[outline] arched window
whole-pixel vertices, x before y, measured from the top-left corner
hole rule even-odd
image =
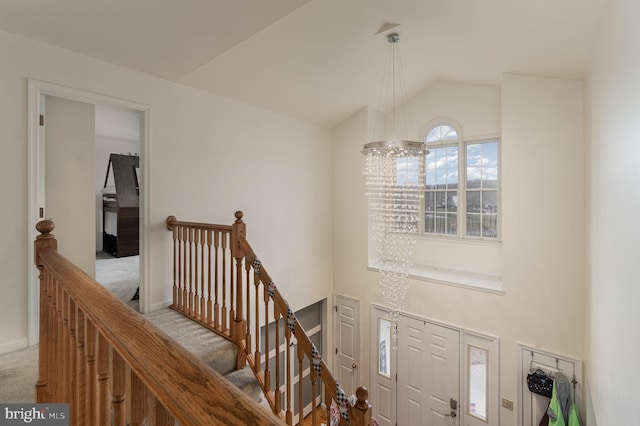
[[[424,139],[429,151],[425,158],[426,182],[423,232],[427,235],[448,235],[463,238],[483,238],[498,239],[499,140],[495,138],[470,142],[465,142],[461,136],[461,129],[453,123],[438,122],[426,130]]]
[[[457,130],[453,127],[449,125],[445,124],[441,124],[432,128],[427,134],[425,139],[426,143],[456,140],[458,139],[458,134]]]

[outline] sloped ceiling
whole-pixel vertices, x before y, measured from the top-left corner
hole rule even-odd
[[[438,79],[498,85],[503,72],[582,80],[604,0],[288,0],[0,0],[0,29],[267,109],[302,120],[331,128],[365,105],[381,106],[379,96],[387,50],[386,32],[375,34],[386,23],[401,24],[393,29],[402,36],[399,46],[407,95],[411,96]]]

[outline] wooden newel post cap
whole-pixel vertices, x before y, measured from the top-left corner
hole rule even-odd
[[[357,400],[355,406],[355,407],[359,409],[364,410],[369,409],[370,405],[368,401],[368,391],[366,387],[362,386],[361,386],[357,388],[356,392],[356,396]]]
[[[48,234],[50,234],[54,229],[55,227],[54,222],[48,219],[44,219],[46,220],[39,221],[36,225],[36,229],[41,235],[37,236],[37,238],[47,238]]]
[[[239,210],[235,212],[236,223],[241,223],[242,221],[243,216],[243,212]]]
[[[173,225],[177,220],[175,216],[171,215],[172,216],[168,216],[166,220],[166,226],[169,231],[173,231]]]
[[[37,222],[35,228],[40,234],[36,236],[34,243],[34,263],[38,268],[42,267],[41,260],[40,262],[39,254],[50,249],[57,250],[57,242],[54,235],[50,233],[56,228],[52,220],[47,219]]]

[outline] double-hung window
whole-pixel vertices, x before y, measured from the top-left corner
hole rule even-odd
[[[499,239],[499,142],[497,138],[470,141],[464,141],[455,126],[439,123],[427,132],[425,139],[429,152],[425,159],[426,182],[423,229],[424,235],[447,235],[468,238]]]

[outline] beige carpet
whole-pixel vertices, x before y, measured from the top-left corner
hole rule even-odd
[[[24,349],[1,355],[0,356],[0,402],[5,403],[35,403],[35,385],[37,381],[37,372],[38,346],[33,346]]]
[[[98,255],[96,262],[96,280],[106,288],[116,297],[136,310],[140,307],[138,300],[131,300],[135,294],[139,284],[139,256],[130,256],[118,258],[112,257],[108,255]]]

